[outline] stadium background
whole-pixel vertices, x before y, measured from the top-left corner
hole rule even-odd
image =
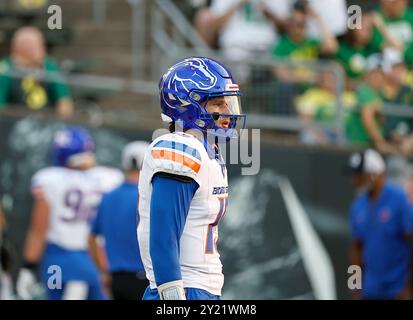
[[[7,56],[12,33],[21,25],[35,25],[44,31],[50,55],[57,60],[65,76],[75,103],[75,113],[72,119],[65,121],[57,120],[52,111],[32,112],[22,108],[3,108],[0,117],[0,192],[8,223],[9,235],[16,252],[16,262],[13,268],[14,276],[19,266],[22,247],[30,216],[31,197],[29,192],[30,178],[35,171],[47,165],[49,143],[54,131],[68,122],[83,124],[91,130],[96,140],[97,157],[100,163],[119,167],[120,153],[126,142],[137,139],[151,140],[153,130],[162,127],[157,104],[157,82],[164,67],[179,59],[192,54],[207,55],[223,60],[241,77],[249,70],[256,76],[241,84],[243,106],[248,115],[248,128],[263,128],[261,140],[261,170],[257,176],[240,176],[240,165],[230,165],[231,204],[228,214],[220,226],[220,240],[218,244],[223,260],[225,277],[224,298],[235,299],[350,298],[347,281],[349,233],[347,217],[347,210],[353,195],[349,179],[341,172],[348,156],[355,148],[348,145],[340,138],[334,143],[322,145],[306,145],[300,141],[299,134],[305,125],[285,106],[274,108],[273,81],[270,70],[281,62],[271,57],[234,59],[207,47],[191,26],[188,14],[193,8],[185,1],[156,0],[150,1],[96,0],[22,1],[1,1],[0,36],[0,56]],[[344,74],[337,64],[315,61],[306,65],[317,75],[326,69],[332,70],[337,80],[337,90],[343,90]],[[47,7],[51,4],[61,5],[63,16],[63,30],[47,30]],[[310,246],[304,245],[294,210],[301,212],[300,221],[310,222],[305,233],[310,237]],[[338,138],[344,133],[339,116],[331,126]],[[347,5],[360,4],[364,8],[377,6],[377,1],[347,1]],[[316,263],[304,253],[309,251],[321,259]],[[285,65],[292,70],[298,66],[286,60]]]

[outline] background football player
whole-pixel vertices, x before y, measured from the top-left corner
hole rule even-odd
[[[150,285],[145,292],[144,299],[197,299],[206,300],[219,299],[224,280],[222,267],[216,245],[218,237],[218,224],[224,215],[228,204],[228,184],[225,164],[216,141],[227,141],[236,136],[236,127],[245,124],[245,116],[241,114],[239,87],[234,83],[231,73],[219,62],[206,58],[187,58],[173,65],[162,77],[159,84],[161,109],[163,118],[170,121],[170,133],[157,138],[150,146],[146,154],[140,177],[139,200],[140,222],[138,226],[138,239],[143,262]]]
[[[122,166],[125,176],[123,183],[112,191],[104,195],[97,211],[96,218],[91,229],[90,245],[93,258],[101,272],[103,281],[109,289],[111,296],[114,300],[134,300],[141,299],[148,284],[140,256],[136,230],[138,221],[137,220],[138,190],[140,169],[149,144],[144,141],[135,141],[127,144],[122,151]],[[106,260],[99,259],[99,241],[103,237]]]
[[[95,165],[95,157],[93,152],[94,142],[87,131],[78,127],[70,127],[57,132],[54,137],[53,146],[54,166],[43,169],[37,172],[32,179],[32,192],[34,199],[31,224],[27,236],[23,254],[24,262],[17,281],[17,294],[24,299],[30,299],[34,285],[36,281],[35,272],[41,261],[40,272],[42,281],[47,288],[47,297],[52,300],[61,299],[103,299],[104,295],[101,289],[98,271],[88,252],[88,238],[90,230],[90,223],[94,216],[102,194],[111,190],[122,182],[123,176],[119,170]],[[53,273],[58,276],[57,269],[49,269],[56,266],[60,269],[61,279],[57,279],[51,287],[48,280]]]

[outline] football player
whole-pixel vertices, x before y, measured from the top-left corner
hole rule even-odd
[[[140,177],[138,238],[141,254],[147,277],[151,282],[144,295],[143,299],[182,300],[206,300],[219,299],[224,280],[222,266],[216,244],[218,237],[218,224],[225,214],[228,203],[228,186],[226,168],[216,140],[227,141],[237,136],[237,127],[245,126],[245,117],[241,112],[239,86],[235,84],[231,74],[224,65],[212,59],[199,57],[192,57],[183,60],[172,66],[162,77],[159,84],[162,119],[170,121],[170,133],[162,136],[153,141],[146,153]]]
[[[118,187],[112,191],[104,195],[97,211],[97,215],[91,229],[90,245],[92,254],[98,267],[101,271],[103,281],[109,289],[114,300],[134,300],[141,299],[148,284],[139,253],[139,247],[136,230],[138,221],[137,220],[138,189],[140,169],[145,154],[149,144],[144,141],[134,141],[127,144],[124,148],[122,154],[122,165],[125,175],[123,183]],[[103,238],[104,241],[105,263],[100,259],[96,248],[98,248],[98,240]]]
[[[54,300],[65,299],[71,300],[100,299],[104,298],[97,269],[88,253],[88,238],[90,230],[90,224],[93,219],[102,194],[115,188],[122,182],[123,176],[119,170],[95,165],[95,157],[93,152],[94,142],[87,131],[79,127],[69,127],[59,131],[55,134],[52,149],[54,166],[43,169],[37,172],[32,179],[32,192],[34,199],[31,224],[26,239],[23,255],[24,262],[19,274],[17,284],[17,294],[24,299],[30,299],[33,295],[33,289],[36,282],[35,271],[40,263],[40,273],[42,281],[46,287],[48,299]]]

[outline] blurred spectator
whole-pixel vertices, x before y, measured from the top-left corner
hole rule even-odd
[[[210,7],[213,0],[188,0],[184,1],[180,0],[172,0],[177,7],[193,25],[196,30],[201,38],[212,48],[217,49],[218,43],[218,28],[215,15],[211,12]]]
[[[340,41],[339,48],[336,54],[336,59],[342,63],[347,75],[351,79],[360,79],[366,70],[367,64],[367,57],[375,53],[379,53],[387,44],[397,48],[399,45],[397,41],[386,30],[383,26],[382,20],[376,15],[364,13],[362,17],[362,29],[349,29],[343,40]],[[379,32],[373,32],[375,26],[385,35],[381,37]]]
[[[384,51],[383,58],[383,65],[386,77],[385,87],[383,91],[383,95],[384,101],[394,104],[398,104],[402,106],[412,107],[413,103],[413,88],[409,85],[405,84],[404,80],[407,70],[403,58],[403,54],[399,51],[394,50],[389,48]],[[385,127],[386,135],[399,143],[404,137],[413,132],[413,118],[388,115],[390,116],[386,116]]]
[[[196,13],[200,8],[211,5],[210,4],[210,0],[183,0],[185,1],[179,0],[172,0],[173,4],[180,10],[189,21],[193,20]]]
[[[274,28],[274,23],[283,24],[282,20],[288,16],[289,8],[289,0],[213,0],[210,11],[214,17],[214,23],[209,27],[215,30],[219,31],[219,47],[228,55],[232,57],[239,58],[251,57],[255,53],[264,53],[268,52],[273,44],[277,41],[278,35],[276,28]]]
[[[406,193],[401,186],[393,185],[387,181],[385,173],[385,163],[382,157],[376,151],[369,149],[362,152],[353,154],[350,158],[349,165],[353,175],[353,184],[358,194],[350,209],[350,223],[352,238],[350,253],[350,263],[360,267],[362,271],[362,289],[353,291],[353,299],[412,299],[409,266],[411,249],[410,245],[413,229],[413,211]]]
[[[193,23],[196,30],[203,40],[207,43],[209,47],[216,49],[218,48],[218,41],[219,27],[216,16],[212,12],[210,8],[210,3],[206,3],[206,4],[198,9],[195,14],[193,19]]]
[[[46,81],[36,79],[36,75],[42,75],[43,71],[59,77],[59,69],[57,65],[51,58],[46,55],[45,41],[41,31],[33,27],[24,27],[17,30],[13,36],[11,46],[11,56],[0,63],[0,108],[5,108],[8,104],[17,105],[23,105],[33,110],[38,110],[46,108],[54,108],[59,116],[66,118],[73,114],[73,104],[69,94],[68,86],[61,80]],[[23,73],[23,78],[18,78],[12,75],[14,73]]]
[[[318,85],[307,90],[296,99],[296,107],[299,117],[308,123],[309,127],[304,130],[301,134],[302,141],[308,143],[314,143],[318,144],[336,142],[335,132],[312,125],[313,121],[333,125],[335,124],[337,113],[337,107],[336,80],[335,75],[331,72],[324,70],[318,75]],[[344,112],[343,116],[345,120],[348,113],[347,111],[355,107],[357,101],[353,92],[346,91],[341,98],[341,101]]]
[[[382,68],[381,54],[374,54],[368,58],[367,65],[367,72],[365,76],[365,83],[359,86],[356,93],[358,104],[354,111],[350,115],[347,122],[347,136],[350,143],[354,145],[366,146],[373,145],[381,152],[386,153],[393,153],[398,152],[396,148],[385,140],[383,133],[383,126],[384,118],[381,111],[383,106],[383,101],[380,94],[384,87],[385,81],[385,77]]]
[[[214,44],[215,38],[219,33],[219,46],[226,52],[232,55],[236,49],[244,52],[236,52],[235,54],[245,55],[246,52],[266,52],[269,47],[278,41],[280,34],[284,33],[287,26],[288,19],[293,7],[307,9],[310,5],[314,11],[318,12],[329,27],[333,34],[338,36],[344,33],[346,29],[347,23],[346,0],[340,0],[228,0],[224,1],[216,0],[211,0],[212,8],[205,7],[200,9],[195,16],[194,24],[199,33],[210,45]],[[318,21],[311,18],[308,22],[308,33],[310,37],[319,39],[324,36],[318,27]]]
[[[293,10],[287,23],[286,29],[286,33],[279,41],[274,50],[274,55],[277,57],[288,57],[300,59],[314,59],[318,58],[320,54],[333,54],[337,49],[337,42],[334,36],[323,21],[318,13],[311,8],[307,7]],[[309,17],[313,18],[317,23],[317,25],[322,35],[321,37],[321,41],[309,38],[306,33],[306,24]]]
[[[348,17],[347,12],[347,7],[346,0],[308,0],[309,4],[312,9],[318,13],[324,22],[329,28],[332,33],[336,36],[341,36],[346,32],[347,28],[347,21]],[[310,19],[308,26],[308,36],[311,38],[315,38],[319,39],[322,38],[322,34],[321,34],[316,21]]]
[[[304,10],[295,9],[291,15],[287,25],[286,34],[282,36],[280,40],[273,50],[273,55],[278,58],[288,58],[293,61],[314,60],[318,58],[322,54],[334,54],[338,48],[338,44],[334,36],[316,12],[310,8],[306,7]],[[322,35],[321,41],[314,39],[308,38],[306,34],[306,27],[307,17],[312,17],[318,24],[318,26]],[[299,82],[303,79],[300,79],[295,72],[290,72],[289,68],[277,67],[276,71],[277,77],[284,81],[295,82]]]
[[[382,17],[387,28],[394,38],[396,38],[404,47],[405,56],[405,60],[409,67],[413,67],[413,10],[408,7],[408,0],[380,0],[380,8],[378,11],[379,15]]]
[[[287,24],[286,32],[275,47],[273,53],[274,57],[279,58],[281,63],[276,66],[274,71],[278,82],[275,89],[275,99],[276,113],[281,109],[286,110],[290,114],[289,108],[294,105],[294,100],[299,91],[303,90],[302,86],[313,81],[314,73],[305,63],[319,58],[320,54],[334,54],[338,46],[337,41],[317,13],[310,8],[306,6],[302,8],[296,5]],[[323,36],[320,43],[319,40],[308,38],[306,34],[307,17],[313,17],[317,22]],[[280,59],[287,59],[295,65],[287,65]]]
[[[90,238],[90,242],[94,259],[104,277],[104,281],[108,282],[113,299],[118,300],[136,300],[142,298],[149,283],[146,277],[145,271],[141,260],[136,230],[139,222],[137,219],[138,197],[138,185],[139,175],[144,156],[149,144],[142,141],[128,143],[123,150],[122,157],[122,166],[125,173],[125,179],[122,185],[103,196],[97,215],[92,227],[92,235]],[[97,238],[99,235],[104,237],[105,250],[109,265],[109,270],[103,265],[98,257],[97,249],[98,247]]]

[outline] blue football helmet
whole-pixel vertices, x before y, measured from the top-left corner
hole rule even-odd
[[[238,85],[234,83],[233,77],[227,68],[220,63],[212,59],[203,57],[190,57],[176,63],[163,75],[159,83],[160,99],[160,103],[162,111],[162,117],[164,120],[180,122],[183,130],[192,129],[196,129],[206,133],[224,137],[228,140],[237,136],[237,129],[245,128],[245,122],[246,116],[241,113],[240,92]],[[223,112],[208,112],[206,108],[208,101],[217,97],[222,97],[221,102],[225,107]],[[229,120],[225,127],[217,126],[215,121],[222,117]]]
[[[75,156],[85,154],[92,154],[94,149],[94,142],[88,131],[80,127],[67,127],[56,132],[53,138],[52,152],[53,162],[54,166],[67,166],[72,158]]]

